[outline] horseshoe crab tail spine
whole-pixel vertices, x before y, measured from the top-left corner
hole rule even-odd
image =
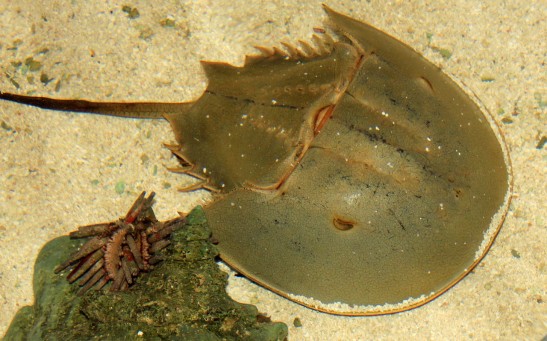
[[[0,92],[0,99],[33,106],[44,109],[99,114],[120,117],[146,119],[157,119],[164,118],[164,115],[177,115],[186,112],[190,107],[192,103],[161,103],[139,102],[135,103],[113,102],[97,102],[82,100],[77,100],[55,99],[44,97],[34,97],[14,94],[10,93]]]

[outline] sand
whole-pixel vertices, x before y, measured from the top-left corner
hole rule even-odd
[[[327,3],[335,9],[370,23],[401,39],[468,86],[483,102],[501,127],[510,150],[514,171],[514,197],[507,219],[491,251],[472,273],[441,297],[418,309],[389,316],[369,317],[344,317],[315,312],[280,297],[240,277],[231,276],[228,292],[238,301],[252,303],[275,320],[287,322],[292,340],[409,339],[540,339],[547,334],[547,318],[546,183],[547,153],[538,143],[547,134],[545,44],[547,2],[519,0],[480,3],[472,0],[448,1],[360,1],[340,0]],[[0,0],[0,90],[61,98],[80,98],[105,101],[189,101],[199,96],[207,84],[198,61],[203,59],[242,64],[244,54],[253,53],[252,45],[273,45],[280,41],[294,42],[311,37],[312,28],[324,26],[325,16],[318,1],[273,0],[267,1],[163,1],[153,4],[143,1],[77,1]],[[33,303],[32,284],[33,263],[41,247],[49,240],[75,229],[78,225],[109,220],[123,214],[140,190],[157,191],[156,211],[163,220],[211,199],[204,190],[189,194],[178,193],[175,188],[192,183],[192,179],[167,172],[164,166],[174,162],[161,143],[175,140],[165,121],[140,121],[45,111],[0,101],[0,326],[2,336],[18,308]],[[121,9],[124,4],[138,9],[140,16],[132,19]],[[25,74],[13,64],[27,61],[29,71]],[[301,328],[292,326],[296,316],[303,322]],[[447,59],[438,49],[452,52]]]

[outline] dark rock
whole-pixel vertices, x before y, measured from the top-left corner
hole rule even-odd
[[[170,246],[165,251],[166,259],[153,270],[138,279],[138,283],[129,290],[121,292],[110,292],[106,290],[92,290],[81,296],[77,296],[78,286],[69,284],[64,273],[54,275],[54,268],[69,256],[83,242],[65,237],[58,238],[46,244],[36,260],[34,277],[35,305],[21,309],[14,318],[4,340],[105,340],[142,338],[148,340],[222,340],[248,339],[253,340],[282,340],[287,337],[288,329],[284,323],[263,322],[255,306],[236,303],[226,293],[227,275],[218,269],[215,259],[217,252],[216,248],[209,240],[211,234],[202,210],[199,206],[190,213],[185,227],[173,232]]]

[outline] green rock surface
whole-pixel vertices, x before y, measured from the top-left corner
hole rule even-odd
[[[61,237],[46,244],[41,251],[35,264],[34,283],[35,305],[21,309],[14,318],[4,340],[116,340],[125,339],[168,340],[284,340],[287,336],[288,330],[285,324],[271,322],[257,311],[256,307],[235,302],[226,293],[227,275],[220,270],[215,262],[217,248],[208,240],[211,234],[202,210],[199,206],[188,215],[186,226],[174,232],[171,238],[172,244],[165,251],[166,259],[153,270],[139,278],[137,284],[126,292],[115,292],[91,290],[83,296],[77,296],[78,285],[70,285],[66,279],[66,273],[54,274],[54,268],[68,257],[84,241]]]

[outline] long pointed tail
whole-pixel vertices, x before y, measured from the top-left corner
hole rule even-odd
[[[0,92],[0,99],[2,99],[45,109],[65,111],[80,112],[131,118],[154,119],[164,118],[165,114],[179,114],[187,111],[193,102],[183,103],[141,102],[123,103],[125,102],[96,102],[80,100],[55,99],[43,97],[37,97],[20,95],[9,93]]]

